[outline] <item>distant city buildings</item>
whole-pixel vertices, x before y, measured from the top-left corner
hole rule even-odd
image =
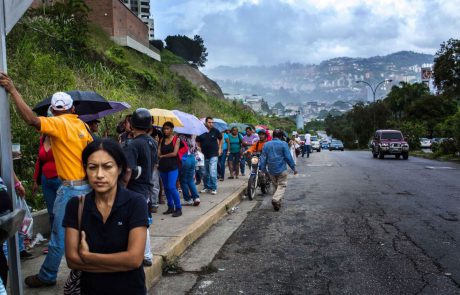
[[[257,113],[263,115],[270,115],[278,117],[289,117],[295,120],[297,126],[302,126],[312,120],[324,120],[330,113],[334,115],[344,113],[352,108],[353,102],[338,101],[331,103],[312,101],[301,103],[288,103],[278,102],[274,104],[268,104],[262,96],[255,94],[251,95],[235,94],[224,94],[226,99],[237,101],[247,106]],[[298,127],[299,129],[304,127]]]

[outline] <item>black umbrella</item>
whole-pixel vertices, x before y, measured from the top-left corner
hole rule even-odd
[[[105,110],[111,109],[109,102],[103,97],[97,93],[92,91],[80,91],[69,91],[65,93],[69,94],[72,98],[74,103],[75,109],[76,114],[80,115],[95,114],[101,112]],[[36,113],[41,116],[46,116],[49,107],[51,103],[51,98],[50,96],[36,105],[33,110]]]

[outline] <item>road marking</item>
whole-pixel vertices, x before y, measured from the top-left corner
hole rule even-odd
[[[308,164],[305,166],[312,167],[331,167],[334,165],[331,163],[327,163],[325,164]]]
[[[445,166],[427,166],[424,168],[428,169],[433,170],[455,170],[456,168]]]

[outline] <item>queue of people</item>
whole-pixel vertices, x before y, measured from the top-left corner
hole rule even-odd
[[[174,133],[174,123],[165,121],[160,130],[153,127],[152,117],[148,109],[139,108],[118,125],[119,141],[95,136],[99,122],[95,121],[89,126],[79,119],[71,95],[59,91],[51,97],[50,114],[45,117],[36,115],[26,103],[8,75],[0,72],[0,85],[8,92],[17,111],[24,121],[41,133],[34,177],[34,192],[41,185],[49,215],[51,235],[45,259],[38,273],[25,278],[25,284],[32,289],[55,285],[61,260],[65,253],[68,266],[73,270],[72,275],[79,278],[79,286],[73,286],[73,277],[69,277],[66,287],[79,287],[82,294],[146,294],[143,266],[152,266],[152,258],[149,229],[152,224],[152,214],[157,213],[163,190],[166,196],[168,209],[162,213],[176,218],[182,216],[182,206],[200,206],[200,193],[216,195],[218,191],[218,180],[224,181],[226,161],[229,169],[229,180],[245,174],[248,156],[255,152],[263,154],[262,167],[266,164],[276,186],[285,186],[286,176],[281,160],[295,170],[292,158],[288,159],[284,145],[279,144],[280,135],[274,132],[274,142],[267,142],[268,134],[264,128],[256,132],[249,126],[243,136],[236,127],[222,133],[213,126],[213,117],[207,117],[205,121],[207,132],[198,136]],[[278,193],[273,202],[275,210],[279,210],[281,201]],[[203,189],[199,192],[196,185],[203,182]],[[180,202],[180,190],[185,201]],[[20,184],[16,189],[22,192],[23,188]]]

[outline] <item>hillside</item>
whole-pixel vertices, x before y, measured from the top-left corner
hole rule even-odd
[[[256,124],[278,124],[272,119],[259,117],[242,105],[220,98],[218,87],[214,89],[215,95],[196,87],[190,82],[169,68],[183,67],[171,65],[182,62],[180,58],[173,56],[167,51],[162,52],[164,62],[160,63],[133,50],[119,46],[112,42],[103,30],[94,26],[89,26],[87,31],[82,29],[85,24],[80,23],[78,19],[66,20],[50,15],[45,15],[40,11],[30,11],[15,27],[7,37],[7,48],[9,73],[28,104],[32,106],[57,91],[78,90],[94,90],[109,100],[129,102],[133,109],[109,117],[101,123],[102,132],[107,128],[109,135],[115,137],[115,125],[126,115],[138,107],[176,109],[194,114],[199,117],[212,116],[224,119],[228,122],[244,122]],[[33,167],[35,162],[39,133],[25,125],[13,108],[11,108],[12,135],[13,141],[21,144],[23,158],[15,167],[20,176],[30,187]],[[29,199],[35,207],[39,207],[40,199]],[[199,77],[204,79],[201,73],[195,72],[188,78]],[[206,80],[207,85],[212,85],[212,81]]]
[[[324,61],[317,65],[307,65],[296,63],[288,63],[271,66],[216,67],[205,72],[220,85],[225,93],[238,94],[258,94],[266,97],[268,101],[273,102],[281,101],[288,102],[350,100],[362,99],[367,94],[360,88],[356,88],[355,81],[360,80],[374,81],[384,78],[393,79],[396,84],[400,81],[415,82],[420,80],[420,66],[433,62],[433,56],[407,51],[403,51],[383,56],[378,56],[367,58],[358,58],[340,57]]]

